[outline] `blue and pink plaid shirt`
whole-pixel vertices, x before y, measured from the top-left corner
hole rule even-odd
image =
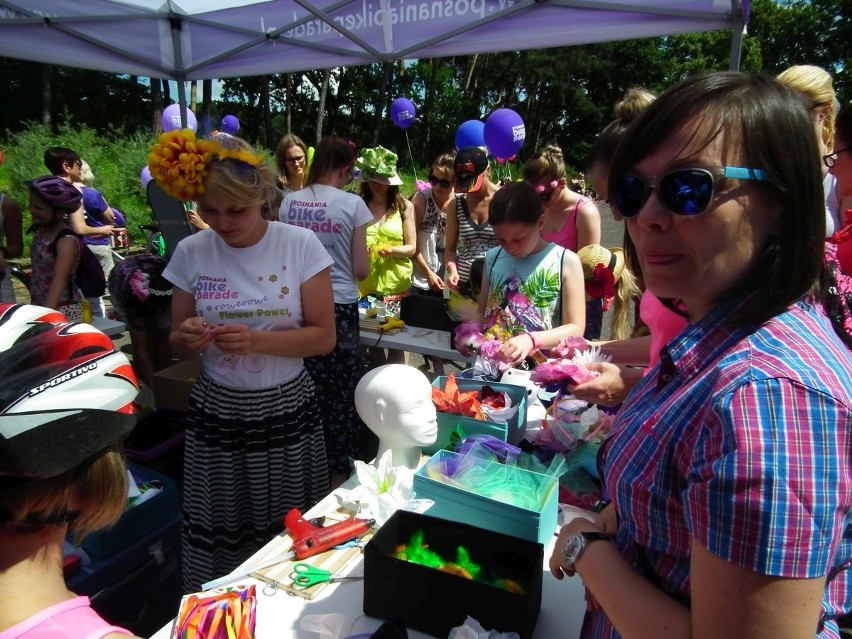
[[[689,549],[691,536],[718,557],[762,574],[793,578],[827,578],[818,637],[840,637],[835,619],[852,610],[852,457],[852,400],[852,357],[833,332],[826,316],[801,302],[752,332],[723,327],[721,322],[734,309],[729,305],[717,309],[672,340],[662,352],[662,361],[629,396],[617,418],[616,425],[601,452],[605,481],[621,519],[616,545],[636,569],[671,596],[688,606],[690,601]],[[603,613],[592,614],[586,621],[583,637],[619,637]]]

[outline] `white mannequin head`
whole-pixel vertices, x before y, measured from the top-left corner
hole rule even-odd
[[[432,445],[437,439],[437,416],[431,397],[431,386],[425,375],[417,368],[399,364],[391,364],[374,368],[362,378],[355,389],[355,405],[359,415],[364,422],[379,439],[379,447],[376,460],[380,459],[386,450],[392,450],[393,465],[416,468],[420,459],[422,447]]]

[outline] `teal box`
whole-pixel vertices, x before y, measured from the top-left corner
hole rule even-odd
[[[523,439],[526,427],[527,389],[521,386],[487,381],[467,379],[456,377],[457,386],[461,392],[478,391],[484,386],[488,386],[496,391],[505,391],[518,409],[514,416],[506,423],[493,422],[489,420],[480,420],[459,415],[437,412],[438,437],[432,446],[424,447],[423,452],[427,454],[434,454],[450,445],[450,433],[460,426],[466,435],[487,434],[516,445]],[[447,382],[447,376],[439,376],[431,383],[434,387],[444,390]]]
[[[517,474],[517,480],[527,486],[534,485],[542,497],[539,510],[532,510],[505,503],[429,477],[430,467],[461,462],[466,456],[441,450],[414,474],[413,488],[417,499],[430,499],[436,503],[426,512],[429,516],[467,524],[547,545],[556,530],[558,513],[558,477],[537,473],[517,467],[509,467],[499,463],[482,460],[476,464],[484,470],[485,478],[490,472],[495,474],[508,472],[510,478]]]

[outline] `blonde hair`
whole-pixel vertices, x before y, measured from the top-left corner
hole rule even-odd
[[[38,520],[55,521],[72,512],[78,515],[69,523],[69,529],[75,536],[75,543],[95,531],[108,527],[117,521],[125,511],[127,500],[127,469],[121,449],[116,446],[105,451],[88,462],[55,477],[29,482],[0,495],[0,508],[11,514],[11,520],[0,525],[2,531],[10,530],[16,533],[27,532],[38,533],[50,524],[37,524]]]
[[[631,335],[632,320],[631,303],[638,299],[641,293],[637,280],[626,264],[615,286],[615,297],[613,303],[613,313],[611,321],[611,334],[610,339],[615,340],[628,339]]]
[[[827,149],[832,151],[835,131],[835,120],[840,106],[834,90],[832,76],[823,68],[811,65],[795,65],[778,74],[776,79],[807,97],[811,102],[809,111],[828,105],[829,108],[821,127],[821,139]]]
[[[643,111],[656,97],[653,93],[641,87],[631,87],[627,91],[622,99],[614,105],[614,114],[617,119],[628,123],[635,119],[637,115]]]
[[[266,218],[276,212],[284,195],[276,185],[276,175],[268,161],[263,161],[255,166],[234,157],[227,157],[223,159],[214,158],[206,165],[207,173],[204,183],[205,192],[216,198],[232,204],[242,206],[260,204],[262,213]],[[257,151],[244,139],[233,136],[219,136],[216,141],[226,150],[247,153],[257,155]]]
[[[94,176],[89,165],[85,160],[81,159],[81,164],[80,179],[85,185],[90,186],[94,181]]]
[[[558,180],[564,178],[566,174],[562,150],[557,146],[552,144],[546,146],[524,164],[522,170],[523,177],[527,182],[534,183],[544,180]]]

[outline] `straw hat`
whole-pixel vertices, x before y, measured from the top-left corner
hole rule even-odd
[[[577,255],[581,262],[585,280],[589,281],[593,279],[595,269],[599,264],[604,266],[611,271],[615,282],[617,282],[620,278],[625,266],[625,258],[623,249],[616,247],[609,249],[597,244],[592,244],[583,247],[577,251]]]

